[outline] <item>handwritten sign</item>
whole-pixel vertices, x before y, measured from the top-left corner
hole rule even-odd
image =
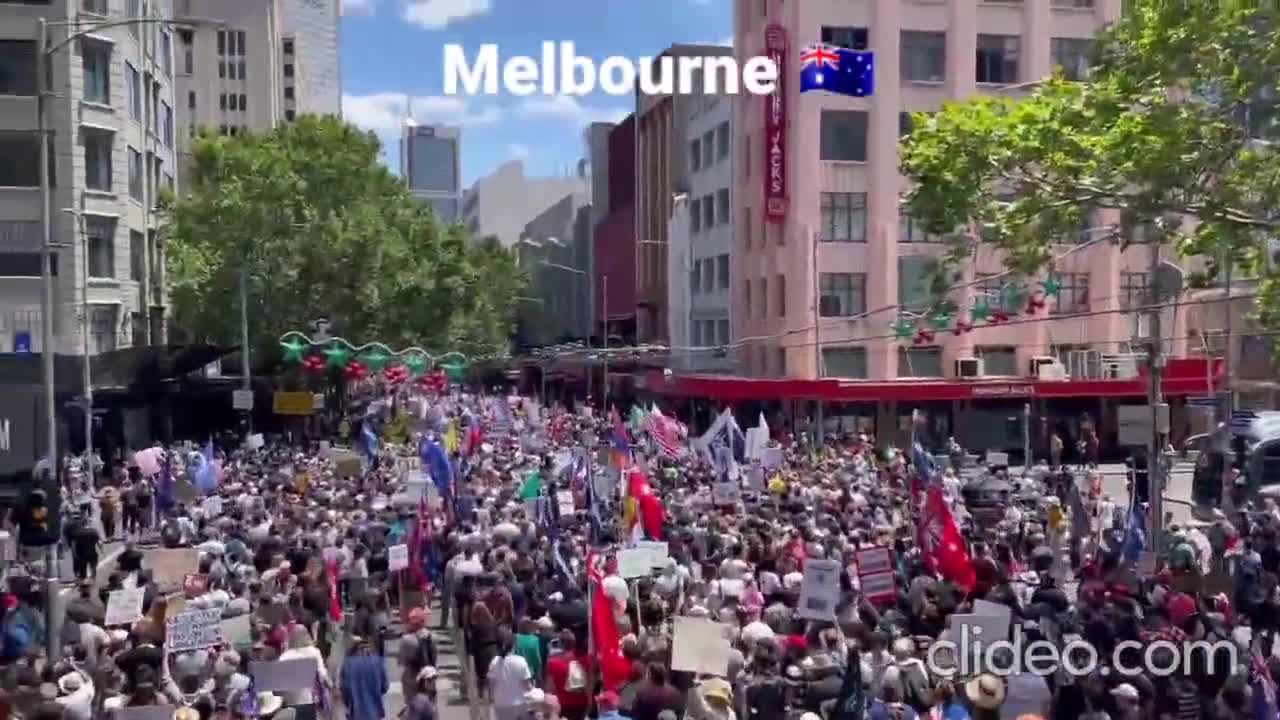
[[[653,568],[652,555],[648,549],[636,548],[627,548],[617,554],[619,574],[626,579],[630,579],[649,576]]]
[[[113,591],[109,595],[105,614],[104,625],[108,627],[115,625],[121,625],[130,624],[141,618],[142,614],[145,596],[145,590],[134,588]]]
[[[392,572],[405,569],[409,566],[409,556],[407,544],[400,544],[388,547],[388,570]]]
[[[647,551],[649,555],[650,567],[657,569],[661,569],[666,567],[669,556],[669,550],[668,543],[664,541],[640,541],[636,543],[636,549]]]
[[[672,645],[671,669],[678,671],[716,675],[727,675],[730,652],[730,644],[727,637],[725,625],[703,618],[677,616],[674,620],[674,629]]]
[[[805,563],[797,614],[804,618],[819,620],[833,620],[840,597],[840,564],[833,560],[809,558]]]
[[[221,625],[221,609],[208,609],[206,610],[187,610],[168,618],[166,622],[166,649],[171,652],[177,652],[198,649],[218,645],[224,642]]]

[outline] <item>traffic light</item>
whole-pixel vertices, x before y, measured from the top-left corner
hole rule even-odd
[[[20,544],[28,546],[48,546],[57,542],[60,534],[60,492],[56,481],[35,482],[21,503],[18,520]]]

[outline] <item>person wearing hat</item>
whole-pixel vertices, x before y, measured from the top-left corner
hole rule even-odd
[[[433,666],[425,666],[416,674],[412,691],[408,696],[406,704],[406,710],[403,720],[437,720],[437,669]]]
[[[427,626],[427,612],[425,608],[415,607],[410,610],[407,617],[404,635],[400,638],[397,654],[402,670],[402,687],[406,689],[406,701],[410,700],[420,674],[425,668],[437,666],[437,650],[430,630]]]
[[[966,698],[973,709],[974,720],[996,719],[1002,717],[1000,709],[1006,698],[1006,686],[1004,680],[997,676],[989,673],[983,673],[968,681],[964,686],[964,691]]]

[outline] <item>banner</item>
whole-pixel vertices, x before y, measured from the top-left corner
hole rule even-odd
[[[294,392],[276,391],[273,397],[273,410],[275,414],[293,416],[311,416],[315,409],[315,396],[309,392]]]
[[[173,652],[198,649],[222,644],[224,641],[222,633],[220,608],[207,610],[187,610],[167,619],[166,626],[166,651]]]
[[[765,217],[767,222],[780,223],[785,220],[788,208],[788,189],[786,175],[786,103],[785,96],[787,81],[786,61],[787,49],[786,29],[774,22],[765,29],[765,53],[777,67],[777,82],[774,92],[764,98],[765,113],[764,126],[765,151],[763,176],[764,180]]]

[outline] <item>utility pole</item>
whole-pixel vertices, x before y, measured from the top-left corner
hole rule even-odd
[[[1163,522],[1164,463],[1163,451],[1169,427],[1169,409],[1163,398],[1162,383],[1165,360],[1163,345],[1160,301],[1164,292],[1157,282],[1160,266],[1160,243],[1151,241],[1151,263],[1148,284],[1149,337],[1148,352],[1149,379],[1148,404],[1152,413],[1152,436],[1148,451],[1147,474],[1148,493],[1150,500],[1150,537],[1154,547],[1160,542]]]
[[[821,379],[823,375],[822,349],[821,338],[821,311],[820,304],[821,298],[819,276],[818,253],[820,239],[818,232],[814,231],[811,234],[811,248],[813,295],[814,351],[814,365],[815,379]],[[824,444],[824,417],[822,400],[818,398],[815,402],[816,427],[815,432],[815,443],[820,446]]]

